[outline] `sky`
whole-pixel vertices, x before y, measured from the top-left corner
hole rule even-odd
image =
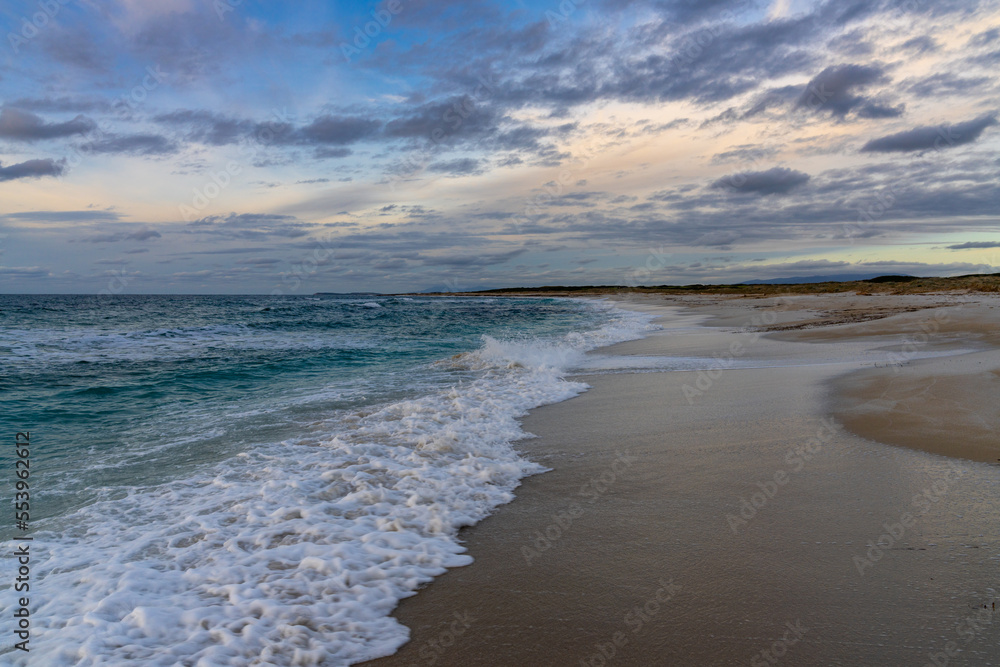
[[[1000,272],[1000,0],[894,0],[809,2],[797,0],[619,0],[312,2],[281,3],[249,0],[12,0],[0,10],[0,293],[213,293],[310,294],[316,292],[458,290],[537,285],[725,283],[798,276],[902,273],[931,276]]]

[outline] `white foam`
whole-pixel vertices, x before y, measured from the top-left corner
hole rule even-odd
[[[563,376],[586,349],[638,337],[651,328],[648,316],[601,305],[609,323],[601,329],[549,341],[485,339],[481,348],[449,362],[468,369],[469,380],[449,389],[323,422],[313,435],[243,453],[190,478],[151,488],[132,488],[123,498],[96,503],[64,518],[36,537],[32,664],[119,665],[343,665],[390,654],[408,639],[408,630],[389,615],[398,601],[447,568],[471,563],[457,539],[458,529],[480,521],[498,505],[510,501],[521,478],[544,469],[518,455],[511,443],[526,436],[516,419],[533,407],[570,398],[586,387]]]

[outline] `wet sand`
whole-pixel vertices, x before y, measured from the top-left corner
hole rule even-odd
[[[863,340],[888,343],[895,352],[887,367],[871,368],[837,377],[832,383],[831,411],[851,431],[875,441],[909,447],[948,456],[992,463],[1000,462],[1000,345],[1000,298],[978,297],[944,308],[935,308],[856,325],[824,327],[776,337],[789,340],[812,341]],[[978,351],[920,360],[920,355],[927,350],[944,351],[956,348],[970,348]]]
[[[776,303],[746,299],[754,304],[715,303],[663,309],[665,330],[648,338],[600,350],[600,373],[582,377],[593,388],[573,400],[534,410],[524,428],[540,437],[519,443],[526,455],[553,470],[525,480],[514,501],[462,535],[475,563],[449,571],[399,606],[394,615],[412,630],[411,642],[394,655],[366,665],[727,665],[731,664],[848,665],[923,664],[1000,665],[1000,628],[991,606],[1000,596],[1000,467],[877,442],[867,426],[848,423],[850,414],[879,395],[881,382],[901,369],[932,375],[949,359],[994,360],[988,325],[974,342],[957,324],[954,337],[941,332],[906,357],[897,319],[932,313],[933,302],[894,304],[901,314],[882,320],[761,335],[757,328],[797,327],[814,318],[829,319],[829,303]],[[838,383],[860,375],[874,383],[855,397],[846,396]],[[690,370],[648,369],[648,359],[664,354]],[[971,344],[979,356],[920,358],[928,354],[959,351]],[[873,326],[867,334],[833,329]],[[988,304],[962,309],[966,313],[990,308]],[[638,308],[658,307],[647,299]]]

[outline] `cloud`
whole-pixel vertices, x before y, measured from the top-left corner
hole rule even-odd
[[[776,148],[748,144],[735,147],[729,150],[715,154],[712,159],[712,163],[721,163],[735,161],[749,163],[757,162],[771,157],[778,152]]]
[[[76,116],[73,120],[62,123],[47,123],[40,117],[33,113],[19,109],[5,106],[0,112],[0,137],[18,141],[31,141],[52,139],[87,133],[95,128],[95,122],[81,115]]]
[[[906,90],[917,97],[944,97],[959,94],[968,94],[984,90],[994,82],[990,77],[964,77],[956,72],[937,72],[937,73],[915,80],[908,80],[903,83],[907,84]]]
[[[24,211],[0,215],[0,220],[40,222],[77,222],[110,221],[118,220],[120,216],[116,212],[105,210],[77,210],[55,211],[44,210],[36,211]]]
[[[993,113],[971,120],[953,125],[925,126],[871,140],[862,147],[862,152],[906,152],[948,148],[967,144],[976,140],[987,127],[998,123]]]
[[[188,224],[192,232],[209,234],[232,238],[250,240],[262,240],[271,237],[296,238],[306,236],[315,225],[301,221],[296,216],[279,214],[231,213],[225,216],[220,215],[208,216],[194,221]]]
[[[334,17],[307,13],[229,12],[222,22],[209,2],[129,0],[103,16],[81,15],[62,50],[48,50],[42,35],[18,70],[2,74],[0,98],[31,122],[7,123],[12,145],[49,136],[116,159],[85,159],[73,172],[95,182],[138,174],[128,168],[143,156],[164,182],[118,201],[123,219],[98,211],[30,223],[0,216],[0,226],[37,228],[37,242],[91,236],[111,246],[80,244],[72,262],[125,255],[123,249],[151,249],[127,259],[151,258],[171,239],[193,248],[183,270],[196,272],[220,262],[250,273],[265,273],[271,257],[294,263],[322,232],[365,257],[337,263],[356,274],[328,280],[333,289],[421,285],[422,276],[473,274],[477,280],[527,280],[547,276],[530,261],[547,246],[567,245],[565,253],[544,255],[557,272],[588,251],[601,258],[579,280],[619,279],[622,259],[665,244],[702,266],[678,269],[674,276],[708,276],[722,260],[703,257],[734,245],[777,263],[782,256],[845,258],[844,237],[864,245],[865,257],[897,257],[916,235],[964,233],[971,239],[988,239],[1000,207],[993,133],[970,150],[892,160],[856,151],[871,139],[936,122],[933,109],[953,108],[956,122],[990,111],[999,86],[987,59],[999,58],[995,8],[979,0],[925,2],[836,0],[598,0],[581,5],[566,21],[546,21],[546,6],[415,0],[349,65],[343,64],[338,44],[372,17],[359,4]],[[259,173],[237,186],[249,209],[300,216],[216,215],[144,241],[125,238],[144,227],[128,214],[162,205],[173,209],[186,173],[214,170],[248,141]],[[537,167],[562,162],[572,179],[526,223],[515,221],[558,172]],[[129,114],[115,114],[151,63],[169,73],[169,84],[132,97]],[[215,267],[205,286],[266,291],[273,285],[247,282]],[[78,113],[110,126],[102,133],[74,134],[70,120]],[[443,175],[475,181],[473,198],[455,199]],[[530,255],[494,267],[508,251],[534,241]],[[399,164],[411,165],[392,193],[384,184]],[[6,164],[60,153],[8,153]],[[807,83],[825,92],[810,114]],[[301,115],[274,119],[272,108],[287,105]],[[262,192],[261,183],[314,184]],[[477,176],[503,165],[503,182]],[[933,25],[952,25],[954,40],[939,36]],[[148,160],[184,150],[182,161]],[[877,211],[871,224],[859,222],[859,211]],[[403,208],[417,200],[428,210]],[[79,116],[78,131],[92,122]],[[891,201],[878,197],[891,186]]]
[[[82,150],[92,153],[106,153],[136,155],[157,155],[174,153],[179,149],[175,143],[160,135],[144,134],[136,134],[123,136],[115,136],[86,143],[81,146]]]
[[[250,135],[254,132],[255,124],[250,121],[230,117],[204,110],[192,110],[183,109],[155,116],[153,120],[160,123],[179,126],[186,126],[189,131],[187,138],[197,142],[212,145],[223,145],[236,142],[242,137]]]
[[[776,167],[766,171],[748,172],[742,172],[730,175],[713,183],[712,187],[716,189],[727,189],[742,193],[766,195],[777,194],[785,194],[811,180],[809,174],[785,168]]]
[[[317,159],[341,158],[353,155],[353,150],[346,148],[340,148],[320,147],[315,150],[314,155]]]
[[[866,102],[865,98],[854,93],[858,89],[864,88],[887,79],[881,67],[850,64],[843,64],[826,68],[809,82],[797,101],[797,106],[817,110],[829,111],[838,116],[843,116]]]
[[[737,232],[733,231],[716,230],[711,232],[705,233],[691,241],[691,245],[698,246],[708,246],[727,247],[740,238],[741,234]]]
[[[148,229],[142,229],[131,232],[112,232],[95,234],[79,240],[88,243],[114,243],[127,240],[142,241],[147,241],[156,238],[161,238],[162,234],[154,230]]]
[[[155,238],[161,238],[162,235],[158,231],[146,229],[147,230],[141,230],[127,234],[125,238],[128,240],[136,240],[143,241]]]
[[[976,249],[1000,248],[1000,242],[967,242],[965,243],[947,246],[947,248],[953,250]]]
[[[34,159],[4,167],[0,164],[0,182],[28,178],[37,178],[45,176],[58,176],[64,173],[65,167],[65,160],[56,161],[52,159]]]
[[[342,146],[360,141],[376,134],[382,125],[380,121],[365,117],[324,115],[317,118],[307,125],[298,128],[283,120],[260,122],[225,115],[206,110],[181,109],[153,117],[156,122],[186,128],[188,140],[210,145],[225,145],[252,138],[263,144],[286,145],[318,145],[317,157],[344,157],[351,154],[350,150],[342,148],[329,148],[329,146]]]
[[[665,14],[675,21],[682,23],[689,23],[704,19],[716,18],[725,11],[734,13],[746,10],[748,6],[747,0],[656,0],[648,3],[634,0],[619,3],[614,0],[605,0],[605,4],[618,8],[619,4],[628,5],[632,4],[639,5],[648,4],[656,10]]]
[[[374,134],[382,125],[379,121],[366,118],[327,115],[318,118],[300,130],[302,136],[306,143],[344,145],[359,141]]]
[[[409,112],[386,123],[384,131],[387,136],[395,138],[413,138],[430,139],[437,135],[436,141],[446,138],[479,134],[496,126],[498,119],[496,109],[468,95],[460,95],[421,105]]]
[[[462,158],[449,161],[444,161],[432,163],[426,168],[430,171],[449,174],[453,176],[460,176],[481,173],[479,160],[468,158]]]
[[[12,267],[0,266],[0,275],[8,275],[18,277],[45,277],[51,275],[50,269],[35,266],[31,267]]]
[[[89,70],[98,74],[105,72],[113,58],[107,51],[101,52],[100,46],[107,47],[107,43],[100,45],[101,37],[85,26],[75,22],[73,29],[51,28],[43,31],[42,42],[47,55],[55,61],[67,66]]]
[[[921,35],[910,39],[903,43],[900,48],[906,50],[910,50],[920,54],[924,54],[934,52],[940,49],[939,43],[930,35]]]
[[[993,28],[977,34],[970,39],[968,43],[971,46],[978,47],[987,46],[996,41],[1000,36],[1000,28]]]
[[[106,111],[111,108],[111,104],[104,100],[96,97],[80,97],[64,95],[59,97],[42,97],[38,98],[28,97],[18,98],[5,103],[4,107],[30,111],[59,112]]]
[[[857,116],[860,118],[877,119],[898,117],[903,115],[905,109],[905,105],[899,105],[894,107],[872,102],[868,102],[857,109]]]
[[[422,256],[421,259],[425,265],[436,266],[451,266],[455,267],[470,266],[484,266],[502,264],[527,252],[527,248],[522,248],[502,253],[482,254],[474,254],[470,253],[464,254],[440,256]]]

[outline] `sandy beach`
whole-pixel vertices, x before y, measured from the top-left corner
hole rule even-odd
[[[615,345],[593,354],[593,371],[576,377],[592,387],[578,398],[534,410],[524,421],[525,430],[539,437],[519,442],[520,450],[552,471],[525,479],[512,502],[461,535],[475,563],[451,570],[399,605],[393,615],[412,630],[411,641],[397,653],[367,665],[809,665],[1000,665],[1000,625],[993,616],[1000,593],[1000,418],[996,399],[1000,392],[1000,299],[996,294],[860,295],[845,294],[770,298],[631,298],[626,307],[656,310],[663,329],[642,340]]]

